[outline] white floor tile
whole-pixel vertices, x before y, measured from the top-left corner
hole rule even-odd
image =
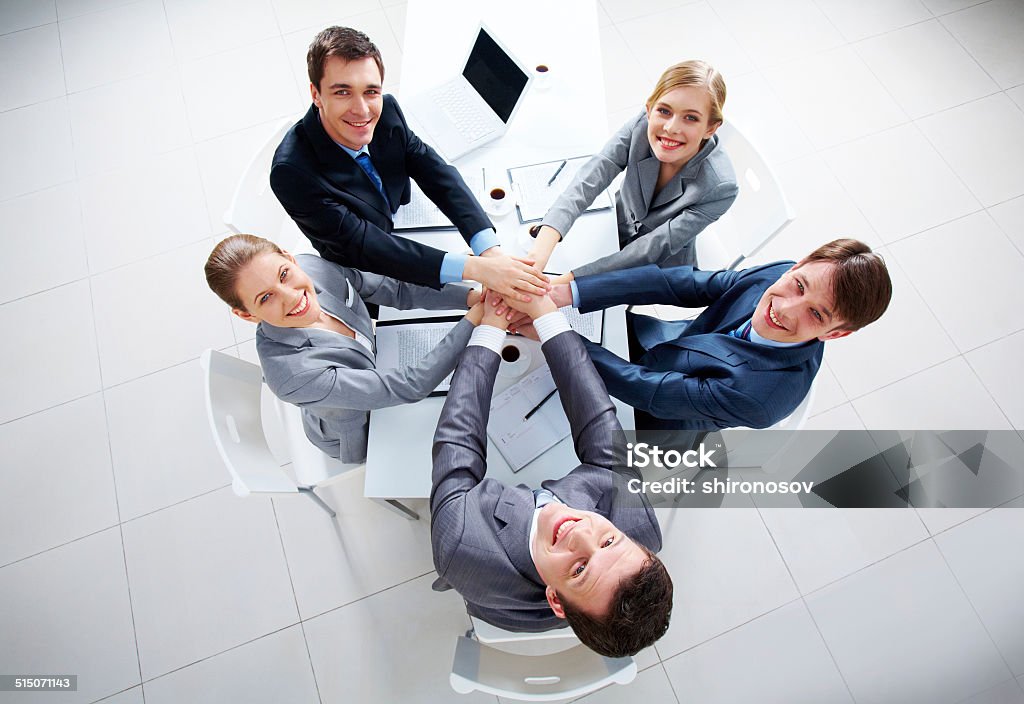
[[[5,564],[118,524],[118,514],[106,435],[102,397],[97,394],[0,426],[0,446],[4,447],[5,472],[0,473],[0,504],[0,534],[20,537],[0,543],[0,564]]]
[[[667,11],[675,10],[683,5],[690,4],[694,0],[641,0],[637,1],[615,0],[599,0],[599,8],[604,10],[612,24],[617,24],[629,20]]]
[[[1024,675],[1024,631],[1019,626],[1024,620],[1024,604],[1019,597],[1019,591],[1024,582],[1024,555],[1016,548],[1024,537],[1024,508],[996,508],[937,536],[935,541],[1014,675]],[[994,546],[990,549],[978,549],[983,546]]]
[[[1005,95],[997,94],[922,119],[918,123],[922,131],[985,206],[991,206],[1024,193],[1024,171],[1015,167],[1024,157],[1024,113]],[[970,126],[965,130],[950,130],[950,124]]]
[[[644,702],[646,704],[678,704],[678,700],[664,668],[659,665],[640,672],[635,680],[627,686],[612,685],[575,701],[581,702],[585,704],[620,704],[624,701]]]
[[[56,24],[49,24],[38,27],[0,36],[0,110],[7,110],[63,96],[65,92],[63,68],[61,61],[60,40]]]
[[[216,233],[225,233],[224,215],[230,204],[236,187],[244,171],[253,157],[276,131],[282,120],[273,120],[257,126],[241,130],[197,144],[195,150],[203,185],[211,232]],[[273,236],[269,233],[256,233],[265,236]]]
[[[919,508],[915,509],[931,535],[936,535],[974,517],[983,513],[987,509],[979,508]]]
[[[1024,84],[1012,89],[1005,91],[1018,106],[1024,109]]]
[[[997,92],[999,87],[939,21],[932,20],[866,40],[856,45],[856,50],[898,103],[911,117],[918,118]]]
[[[980,209],[980,204],[914,125],[907,124],[839,146],[824,153],[825,160],[884,241],[888,243]],[[884,160],[886,167],[881,170],[877,161],[864,159],[864,154],[873,154]]]
[[[931,12],[918,0],[873,0],[863,1],[853,4],[839,0],[815,0],[818,6],[838,29],[847,40],[854,41],[887,32],[932,18]]]
[[[1024,386],[1024,369],[1019,362],[1024,356],[1024,332],[1020,332],[971,351],[965,355],[968,362],[980,378],[999,406],[1009,419],[1014,428],[1024,428],[1024,396],[1020,393]]]
[[[131,165],[145,165],[154,155],[189,146],[192,142],[178,74],[173,67],[72,94],[68,99],[74,143],[75,158],[79,177],[100,173]]]
[[[932,541],[924,542],[805,598],[808,607],[856,702],[928,702],[935,704],[959,702],[964,697],[1010,678],[1008,671]]]
[[[22,344],[6,344],[0,351],[0,368],[5,370],[0,386],[0,424],[100,390],[100,378],[89,286],[88,281],[81,281],[0,305],[0,329],[8,331],[11,338],[21,340]]]
[[[309,40],[323,28],[337,23],[340,9],[338,3],[331,0],[272,0],[281,31],[287,33],[302,29],[309,29]],[[343,10],[344,16],[380,9],[380,4],[374,0],[346,0]],[[371,41],[376,42],[376,37],[370,36]]]
[[[18,31],[54,22],[57,18],[55,5],[53,0],[6,0],[3,5],[3,12],[0,12],[0,34]]]
[[[922,0],[923,3],[937,16],[946,14],[964,9],[971,6],[980,4],[988,0]]]
[[[17,234],[6,238],[5,244],[9,261],[17,262],[17,266],[10,267],[6,276],[0,278],[0,303],[35,293],[82,278],[87,275],[87,269],[78,193],[74,184],[66,184],[0,203],[0,232]]]
[[[775,171],[796,218],[751,260],[751,264],[787,260],[798,260],[821,245],[838,237],[852,237],[873,246],[881,245],[881,240],[848,194],[819,155],[813,154],[775,167]]]
[[[203,373],[197,359],[115,387],[105,392],[114,472],[117,484],[121,520],[127,520],[227,485],[231,481],[214,444],[205,409]],[[138,411],[144,408],[149,410],[143,414]]]
[[[753,71],[754,65],[747,53],[743,50],[720,17],[707,3],[702,1],[681,6],[673,10],[617,23],[617,27],[644,70],[644,77],[653,77],[647,90],[652,89],[657,78],[669,66],[688,59],[702,59],[709,62],[724,75],[727,85],[730,77]],[[616,89],[606,76],[606,93]],[[605,46],[601,51],[609,51]]]
[[[674,603],[671,623],[668,632],[655,646],[663,660],[738,626],[798,597],[798,592],[769,534],[755,509],[690,510],[658,509],[658,516],[663,533],[664,547],[660,555],[674,580]]]
[[[123,524],[124,541],[143,679],[147,680],[296,623],[297,613],[270,500],[262,496],[237,497],[227,488]]]
[[[1024,54],[1020,50],[1019,38],[1024,34],[1024,6],[1014,0],[992,0],[943,17],[941,20],[1001,86],[1007,88],[1024,83]]]
[[[799,704],[852,702],[850,695],[803,602],[797,601],[769,613],[665,662],[664,666],[670,678],[685,694],[683,700],[712,704],[756,701],[760,703]]]
[[[764,68],[838,46],[843,43],[843,38],[830,21],[811,0],[782,0],[771,3],[760,3],[755,0],[711,0],[712,6],[759,67]]]
[[[913,287],[908,276],[889,253],[886,258],[893,286],[893,295],[889,308],[879,320],[847,337],[827,343],[829,365],[846,394],[853,399],[955,356],[958,351],[925,302]]]
[[[98,701],[96,704],[145,704],[143,694],[143,688],[141,685],[124,691],[107,698]]]
[[[57,13],[61,22],[82,15],[110,9],[126,5],[136,1],[137,0],[57,0]]]
[[[961,351],[967,351],[1024,328],[1024,311],[1019,304],[1020,290],[1017,277],[1024,268],[1024,256],[1011,244],[986,213],[979,212],[893,244],[890,249],[951,338]]]
[[[70,181],[76,178],[66,99],[62,98],[18,109],[0,113],[0,151],[4,156],[5,167],[0,172],[0,201]]]
[[[814,383],[814,396],[809,411],[810,416],[819,414],[846,403],[848,398],[836,379],[834,374],[828,367],[826,362],[820,367]]]
[[[1005,417],[962,357],[957,357],[853,401],[854,407],[868,429],[1006,429],[1010,427]]]
[[[814,61],[796,61],[766,71],[766,76],[810,140],[817,148],[822,149],[878,132],[907,121],[906,115],[889,95],[881,84],[851,47],[842,48],[815,55]]]
[[[287,497],[275,499],[278,519],[301,617],[306,619],[433,570],[428,520],[429,510],[424,504],[420,521],[409,521],[391,510],[363,497],[364,471],[352,471],[317,492],[338,513],[335,521],[304,497]]]
[[[801,593],[807,594],[929,537],[924,527],[913,510],[905,509],[759,509]]]
[[[289,69],[289,61],[280,38],[274,38],[267,41],[181,64],[180,68],[187,109],[194,139],[202,141],[298,112],[302,106],[297,100],[295,85]]]
[[[805,423],[802,429],[811,430],[822,430],[865,429],[863,424],[850,403],[846,403],[837,407],[810,417]]]
[[[1024,196],[988,208],[989,213],[1004,232],[1021,252],[1024,252]]]
[[[384,10],[391,28],[400,50],[404,47],[404,42],[406,26],[407,4],[404,0],[401,4],[385,6]],[[599,18],[604,12],[598,4],[598,10]]]
[[[475,704],[495,701],[494,697],[477,693],[470,695],[456,694],[450,687],[448,680],[457,637],[465,634],[469,626],[464,604],[455,591],[433,592],[430,586],[436,575],[432,573],[305,622],[305,633],[322,701],[326,704],[367,701],[440,704],[444,702]]]
[[[4,625],[4,637],[0,639],[0,660],[11,673],[56,674],[78,674],[78,690],[75,694],[17,693],[5,701],[30,703],[61,701],[85,703],[118,692],[140,682],[132,625],[132,615],[119,529],[114,528],[0,569],[0,620]]]
[[[147,704],[177,704],[181,702],[219,704],[223,702],[245,702],[249,704],[277,704],[281,702],[320,704],[301,626],[295,625],[146,683],[145,694]]]
[[[776,166],[805,156],[813,152],[813,147],[798,126],[794,117],[782,103],[761,73],[754,72],[730,78],[728,82],[728,94],[724,112],[726,120],[739,127],[770,164]]]
[[[644,70],[618,28],[612,25],[599,28],[605,84],[605,99],[607,111],[627,109],[634,115],[645,107],[645,102],[657,80],[658,74],[656,69]],[[613,130],[618,129],[619,124],[610,124],[609,128]]]
[[[90,269],[94,273],[103,272],[210,237],[210,226],[195,154],[191,147],[149,158],[145,164],[87,178],[81,180],[82,207]]]
[[[249,45],[279,35],[279,29],[270,0],[219,0],[199,2],[195,0],[166,0],[165,5],[167,20],[177,60],[181,62]]]
[[[78,16],[61,22],[61,44],[68,92],[76,92],[126,78],[146,73],[172,65],[174,60],[173,52],[162,3],[157,0],[146,0]]]
[[[1024,704],[1024,689],[1022,689],[1016,680],[1011,679],[1001,684],[977,694],[963,701],[962,704]]]
[[[221,349],[234,343],[227,307],[206,287],[203,266],[213,245],[211,240],[204,241],[94,276],[92,282],[97,317],[96,324],[104,383],[108,387],[199,356],[206,347]]]

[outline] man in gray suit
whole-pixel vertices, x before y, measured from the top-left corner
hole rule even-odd
[[[579,338],[548,296],[520,305],[532,319],[571,427],[576,453],[582,463],[563,478],[545,481],[536,493],[524,485],[508,486],[486,477],[486,425],[506,322],[489,304],[458,365],[436,432],[433,450],[432,543],[438,590],[454,588],[465,598],[470,615],[507,630],[539,632],[563,626],[566,619],[580,641],[609,658],[630,655],[653,643],[666,632],[672,603],[672,581],[655,552],[661,549],[661,534],[653,509],[643,495],[629,492],[625,484],[640,473],[617,462],[612,441],[620,428],[613,405]]]

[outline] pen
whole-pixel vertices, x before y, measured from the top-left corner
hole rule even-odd
[[[551,177],[547,183],[547,187],[551,185],[560,173],[568,161],[564,159]]]
[[[547,401],[557,392],[557,388],[553,389],[539,402],[524,416],[524,421],[530,419],[543,405]]]

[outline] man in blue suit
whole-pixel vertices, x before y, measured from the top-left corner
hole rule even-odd
[[[575,305],[585,312],[620,304],[668,304],[686,307],[708,306],[694,321],[671,323],[634,315],[635,335],[643,350],[636,363],[629,363],[596,344],[587,343],[589,353],[610,394],[638,409],[637,429],[683,429],[703,431],[740,426],[764,429],[789,415],[805,397],[818,370],[826,341],[841,338],[881,317],[891,299],[891,282],[883,259],[862,242],[842,238],[821,246],[799,262],[781,262],[738,271],[702,271],[686,266],[662,269],[652,265],[583,277],[554,289],[551,295],[558,305]]]
[[[458,172],[411,131],[395,98],[382,92],[384,65],[379,51],[365,34],[347,27],[328,27],[315,37],[306,56],[313,103],[304,117],[289,130],[276,151],[270,175],[270,185],[281,204],[324,259],[343,265],[434,288],[450,282],[471,278],[504,295],[545,294],[546,278],[526,261],[502,254],[494,228]],[[459,230],[477,256],[449,253],[391,234],[397,209],[410,201],[411,177]]]

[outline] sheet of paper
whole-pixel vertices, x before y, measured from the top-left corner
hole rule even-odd
[[[434,228],[454,228],[454,226],[438,207],[424,194],[415,181],[411,179],[411,198],[408,204],[400,206],[394,218],[394,230],[400,230]],[[482,172],[474,171],[464,177],[465,182],[476,198],[480,200],[484,182]]]
[[[588,340],[597,344],[601,344],[603,321],[603,311],[594,311],[586,313],[580,313],[579,310],[571,306],[567,306],[560,309],[563,313],[572,329]]]
[[[559,170],[562,160],[511,168],[508,173],[512,187],[516,194],[520,221],[524,223],[542,219],[557,198],[572,181],[580,167],[591,159],[590,155],[563,160],[566,164]],[[598,210],[612,207],[611,198],[607,191],[603,191],[586,210]],[[553,175],[555,180],[548,185]]]
[[[423,322],[381,326],[377,326],[376,333],[377,352],[376,359],[378,368],[400,368],[416,364],[436,346],[457,323],[447,321],[443,322]],[[434,392],[448,392],[452,375],[450,374],[435,388]]]
[[[556,387],[547,364],[539,367],[512,386],[492,398],[487,430],[488,436],[514,471],[518,471],[570,434],[570,427],[557,393],[545,401],[528,420],[524,417]]]

